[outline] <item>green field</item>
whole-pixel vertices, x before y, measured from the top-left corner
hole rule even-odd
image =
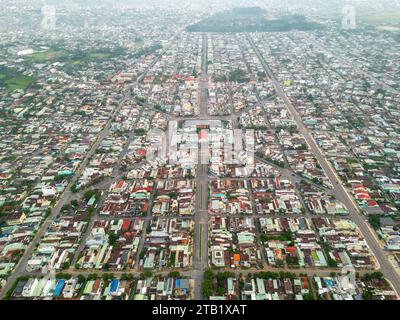
[[[357,159],[349,158],[347,160],[346,158],[346,163],[349,164],[354,164],[358,163],[358,160]]]
[[[6,89],[10,92],[14,91],[15,90],[21,89],[25,90],[27,88],[35,82],[35,79],[31,77],[24,76],[20,75],[22,76],[16,76],[12,78],[8,79],[4,81]]]
[[[312,253],[311,251],[311,255],[314,261],[319,261],[319,259],[317,253],[313,251]]]
[[[108,59],[113,56],[112,55],[111,53],[95,52],[82,52],[84,53],[79,53],[73,54],[70,58],[69,63],[73,65],[78,65],[87,62],[92,62],[104,60]]]
[[[96,60],[99,59],[99,60],[103,59],[107,59],[111,57],[113,55],[110,53],[89,53],[88,56],[88,58],[92,60]]]
[[[59,50],[49,49],[51,50],[46,50],[48,51],[34,53],[30,58],[34,60],[36,62],[46,62],[46,61],[58,59],[63,58],[68,56],[69,54],[67,51],[63,50]]]
[[[4,87],[9,92],[11,92],[18,89],[22,89],[24,90],[36,82],[36,79],[33,77],[25,76],[15,71],[15,70],[4,67],[0,68],[0,87]]]
[[[70,52],[65,50],[53,49],[49,50],[35,53],[32,56],[28,57],[34,61],[34,62],[41,63],[49,61],[59,61],[68,62],[74,65],[76,65],[86,61],[86,62],[107,59],[112,57],[112,53],[104,52]]]

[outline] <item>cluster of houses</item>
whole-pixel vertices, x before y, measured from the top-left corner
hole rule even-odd
[[[152,210],[153,215],[160,216],[172,215],[189,216],[194,214],[195,202],[195,184],[194,180],[162,180],[157,182],[156,187]]]
[[[130,169],[127,175],[127,179],[171,179],[184,178],[189,179],[194,177],[196,172],[196,167],[185,167],[178,164],[175,165],[171,164],[167,164],[163,166],[153,166],[147,163],[142,163],[139,167]]]
[[[400,251],[400,222],[398,217],[379,217],[379,226],[377,229],[378,236],[379,234],[385,242],[385,249],[396,252],[396,251]],[[400,255],[394,255],[394,256],[398,264],[400,264]]]
[[[310,299],[312,296],[312,291],[311,284],[307,276],[297,276],[293,274],[284,275],[263,273],[255,274],[249,273],[245,276],[241,277],[236,277],[233,275],[225,275],[222,273],[216,273],[216,288],[217,288],[209,298],[211,300],[299,300]]]
[[[162,81],[166,81],[161,84],[154,83],[158,80],[148,77],[152,80],[149,80],[150,87],[149,102],[153,104],[156,108],[161,110],[166,113],[176,116],[193,116],[199,113],[198,88],[198,84],[194,76],[186,77],[177,74]],[[143,80],[146,82],[147,79]]]
[[[192,116],[199,113],[199,103],[198,84],[196,80],[201,71],[201,62],[202,38],[200,34],[193,35],[188,33],[183,33],[170,41],[168,45],[170,49],[161,55],[160,59],[149,69],[143,80],[143,90],[148,101],[164,112],[178,116]]]
[[[248,184],[247,180],[235,180],[226,179],[222,180],[210,180],[210,191],[209,214],[253,214],[252,205],[250,199]]]
[[[209,114],[214,116],[223,115],[228,115],[232,113],[231,106],[231,97],[230,84],[223,82],[215,82],[209,81],[208,86],[208,110]]]
[[[400,102],[399,91],[399,45],[384,35],[377,37],[355,33],[346,37],[329,30],[324,33],[309,32],[238,34],[176,32],[189,21],[172,12],[167,16],[177,23],[167,23],[162,13],[148,13],[145,9],[141,14],[145,20],[127,14],[120,22],[134,24],[135,28],[113,35],[115,44],[89,40],[85,43],[80,42],[83,33],[91,39],[89,28],[65,37],[64,49],[50,49],[48,41],[27,30],[28,48],[20,48],[12,34],[5,35],[13,49],[0,54],[1,66],[35,79],[35,85],[13,90],[0,88],[0,254],[0,278],[7,278],[74,177],[76,182],[71,189],[71,203],[45,225],[45,231],[30,255],[25,272],[69,269],[118,270],[189,269],[192,265],[195,201],[195,179],[199,145],[216,148],[209,151],[208,183],[209,243],[209,265],[218,268],[261,268],[265,262],[271,267],[339,268],[349,266],[359,269],[373,269],[377,263],[353,220],[337,216],[349,215],[345,206],[330,193],[331,184],[282,99],[278,97],[248,37],[252,39],[317,143],[364,213],[372,217],[379,216],[375,228],[384,247],[399,260],[400,244],[398,211],[400,204],[400,150],[397,107]],[[191,279],[167,276],[132,280],[71,277],[67,279],[31,278],[17,281],[13,294],[15,299],[191,299]],[[229,276],[211,299],[285,300],[310,298],[310,283],[306,276],[272,278],[255,277],[244,280]],[[339,277],[316,277],[312,280],[319,296],[325,299],[391,299],[394,293],[383,279],[357,280],[356,285],[343,285]],[[224,120],[178,120],[170,144],[179,146],[176,157],[186,163],[170,164],[162,157],[149,164],[144,159],[164,143],[161,136],[147,135],[151,129],[167,130],[171,119],[199,116],[200,112],[200,83],[205,45],[207,49],[207,70],[207,114]],[[237,142],[229,133],[233,127],[255,130],[256,163],[253,167],[229,163],[228,155],[214,151],[222,147],[222,141]],[[74,61],[70,54],[78,49],[89,54],[112,45],[110,58],[87,62]],[[108,190],[99,196],[79,201],[82,190],[100,185],[104,180]],[[341,62],[342,57],[362,68]],[[243,160],[254,160],[251,156],[241,154]],[[299,175],[305,180],[295,182]]]
[[[372,34],[349,34],[342,38],[337,32],[331,30],[320,39],[313,34],[292,33],[290,42],[286,36],[279,38],[271,34],[255,35],[254,40],[279,82],[286,83],[285,90],[321,149],[353,196],[362,211],[367,215],[379,215],[383,217],[392,217],[398,215],[399,179],[399,150],[397,126],[399,115],[396,108],[400,100],[398,93],[398,67],[394,65],[398,55],[398,44],[389,36],[376,37]],[[356,69],[351,62],[360,61]],[[367,45],[370,49],[366,54],[364,49]],[[382,87],[380,81],[387,85]],[[384,49],[380,50],[384,42]],[[350,53],[349,44],[352,49]]]
[[[193,240],[193,233],[194,223],[192,219],[174,218],[153,218],[150,223],[141,254],[140,265],[143,269],[148,270],[171,268],[189,268],[192,262]]]
[[[242,56],[241,48],[236,40],[235,34],[222,34],[214,33],[209,36],[209,42],[207,56],[210,62],[208,66],[208,73],[214,80],[223,82],[230,81],[238,82],[231,78],[232,72],[237,70],[240,71],[240,74],[249,79],[248,70],[245,62]]]
[[[284,167],[285,161],[284,155],[281,147],[277,142],[276,137],[273,130],[255,130],[255,148],[257,155],[266,160],[272,163],[281,167]]]
[[[82,250],[76,260],[75,268],[78,269],[117,270],[132,269],[136,267],[138,253],[144,227],[144,220],[139,217],[135,218],[129,218],[108,220],[95,220],[87,236],[84,241]]]
[[[0,233],[0,242],[1,252],[0,257],[1,269],[5,277],[11,271],[21,252],[25,250],[35,233],[39,229],[42,222],[67,186],[69,179],[73,176],[96,137],[96,133],[105,123],[104,119],[114,109],[110,103],[114,97],[110,97],[109,102],[99,106],[88,101],[75,101],[77,97],[68,100],[68,94],[65,101],[71,101],[71,105],[61,103],[55,108],[60,112],[53,115],[44,104],[43,106],[49,115],[44,118],[29,117],[18,129],[20,138],[28,134],[31,138],[30,151],[24,151],[25,148],[14,145],[15,150],[22,151],[20,159],[14,156],[5,148],[1,148],[1,153],[5,152],[13,165],[14,173],[6,168],[7,178],[2,180],[2,193],[0,201],[2,226]],[[95,111],[90,120],[75,114],[76,109],[73,105],[81,106],[86,105]],[[30,131],[38,126],[42,129],[36,135]],[[22,157],[23,153],[35,155],[28,157]],[[8,166],[7,161],[2,161],[2,165]],[[34,102],[41,97],[34,97]],[[8,262],[3,265],[3,258]],[[101,91],[97,95],[102,96]],[[40,141],[46,141],[45,145]],[[58,157],[57,154],[64,154]],[[5,159],[3,154],[1,159]],[[24,99],[19,102],[23,103]]]
[[[264,109],[261,105],[257,104],[249,108],[244,109],[246,110],[242,110],[240,114],[239,125],[244,128],[254,128],[261,129],[266,128],[267,124],[266,125],[266,120],[264,114]]]
[[[250,180],[252,194],[255,204],[255,212],[258,214],[283,214],[287,213],[292,214],[298,214],[304,211],[302,204],[294,186],[289,180],[285,179],[280,176],[277,176],[273,178],[255,179],[256,178]]]
[[[159,276],[161,277],[149,277],[143,280],[138,280],[136,286],[133,297],[133,300],[189,300],[193,299],[193,289],[194,285],[192,279],[184,277],[165,277]]]
[[[338,200],[332,195],[317,187],[311,183],[302,180],[296,185],[301,195],[304,200],[307,210],[311,213],[317,215],[337,215],[344,216],[348,215],[348,211],[343,203]]]
[[[339,267],[352,266],[355,268],[375,268],[375,260],[364,238],[355,223],[348,219],[339,219],[324,217],[319,217],[317,218],[312,218],[315,227],[324,245],[325,250],[329,260],[335,265]]]
[[[261,263],[261,253],[256,233],[255,221],[253,218],[231,217],[212,217],[210,224],[209,234],[210,248],[209,246],[210,265],[215,267],[242,268],[258,267]]]
[[[75,216],[62,216],[53,221],[46,231],[38,246],[26,264],[26,270],[29,271],[55,270],[68,269],[71,264],[83,235],[87,227],[88,222],[74,215]]]
[[[257,105],[257,96],[254,90],[255,86],[253,84],[245,83],[235,83],[231,85],[231,96],[232,96],[231,100],[233,112],[236,114],[242,111],[246,110],[250,110]]]
[[[118,166],[118,161],[123,150],[127,142],[127,133],[135,131],[133,124],[137,122],[140,110],[138,106],[134,102],[131,104],[127,104],[123,105],[119,112],[117,117],[112,121],[109,134],[101,141],[95,153],[90,159],[88,164],[82,172],[77,183],[77,188],[83,188],[89,186],[102,178],[111,176],[115,167]]]
[[[16,41],[13,32],[1,34],[9,49],[1,53],[0,64],[13,77],[29,80],[31,85],[20,83],[0,87],[1,136],[0,153],[0,277],[7,277],[41,225],[43,220],[54,206],[74,175],[80,175],[74,189],[87,187],[110,175],[114,166],[118,163],[118,155],[127,140],[126,134],[137,124],[139,108],[134,101],[125,103],[115,120],[111,123],[109,132],[104,139],[97,140],[123,96],[118,87],[125,82],[132,82],[145,73],[157,58],[155,53],[178,31],[178,25],[165,23],[165,15],[144,10],[139,15],[132,10],[119,22],[123,24],[128,22],[135,27],[123,33],[115,32],[115,26],[108,28],[107,34],[99,41],[94,20],[90,22],[92,26],[73,32],[61,29],[56,33],[61,37],[66,36],[61,48],[57,40],[40,36],[29,27],[20,32],[24,34],[22,42]],[[167,124],[158,112],[148,115],[149,126],[163,127]],[[96,141],[100,144],[85,168],[80,168],[85,157]],[[110,21],[106,16],[115,14],[88,7],[104,21]],[[183,17],[171,11],[171,16],[179,24]],[[60,220],[61,225],[53,227],[63,229],[68,222]],[[20,14],[30,9],[22,5]],[[77,51],[84,59],[75,58]],[[106,40],[109,36],[116,40],[111,42]],[[70,254],[61,255],[61,261]],[[109,55],[104,50],[114,53],[106,59]],[[71,231],[76,227],[70,222]],[[119,47],[124,42],[127,48]],[[88,40],[81,42],[82,36]]]
[[[83,282],[79,282],[77,278],[63,279],[57,279],[56,277],[32,278],[28,277],[25,281],[25,279],[18,280],[10,298],[18,300],[23,299],[48,300],[65,299],[77,299],[80,291],[84,286]]]
[[[162,276],[138,277],[130,275],[123,275],[118,278],[112,276],[102,277],[97,277],[90,274],[86,279],[83,275],[63,277],[44,277],[40,278],[32,277],[25,277],[16,281],[16,284],[9,298],[15,300],[24,300],[28,299],[41,300],[172,300],[188,300],[192,299],[193,281],[189,278],[177,276]]]
[[[385,279],[357,279],[350,276],[337,275],[328,277],[313,276],[313,281],[315,285],[317,294],[320,299],[327,300],[397,300],[397,296],[396,293]]]
[[[242,292],[242,299],[245,300],[304,300],[304,296],[310,295],[310,289],[307,277],[301,276],[302,277],[288,278],[266,279],[258,277],[254,277],[249,281],[245,282]]]
[[[321,246],[317,234],[313,228],[312,223],[309,218],[300,217],[302,218],[259,218],[261,234],[260,238],[264,246],[267,264],[278,267],[289,267],[293,268],[300,267],[327,267],[328,263]]]
[[[269,264],[275,266],[285,266],[294,267],[299,266],[344,268],[342,267],[351,266],[355,268],[372,269],[376,266],[370,250],[361,234],[354,223],[350,220],[346,219],[340,219],[319,217],[317,218],[259,218],[261,234],[260,238],[265,248],[266,257]]]
[[[153,180],[118,180],[112,183],[100,210],[100,215],[115,216],[123,216],[146,215],[149,209],[149,200],[153,190],[154,184]]]
[[[396,300],[397,296],[395,292],[388,282],[379,273],[371,274],[366,274],[360,277],[353,275],[335,273],[329,276],[322,276],[316,275],[312,276],[290,273],[277,273],[269,272],[249,273],[245,275],[236,276],[232,274],[224,272],[217,272],[211,279],[213,287],[209,300],[311,300],[315,299],[328,300]]]

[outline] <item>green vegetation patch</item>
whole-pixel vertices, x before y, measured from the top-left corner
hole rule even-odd
[[[67,57],[69,54],[69,52],[65,50],[51,49],[46,51],[40,52],[36,52],[27,59],[31,59],[36,62],[41,63],[48,61],[57,60],[61,58]]]
[[[266,11],[258,7],[242,7],[217,13],[197,23],[191,25],[187,27],[187,31],[192,32],[274,32],[284,32],[292,30],[299,30],[304,31],[308,30],[321,29],[322,27],[320,24],[313,22],[306,21],[305,17],[301,15],[287,15],[278,19],[270,20],[266,20]]]
[[[88,54],[88,58],[92,60],[96,60],[100,59],[101,60],[110,58],[113,55],[110,53],[104,53],[100,52],[96,52],[94,53],[90,53]]]
[[[52,62],[65,62],[72,65],[78,65],[82,63],[88,62],[99,61],[105,60],[117,56],[122,55],[126,53],[126,49],[122,48],[104,48],[98,49],[91,51],[84,51],[78,50],[74,51],[70,51],[63,49],[57,48],[53,48],[46,51],[40,52],[35,53],[29,57],[27,59],[37,63]]]
[[[354,164],[358,163],[358,160],[353,158],[347,158],[346,161],[347,164]]]
[[[162,49],[162,45],[158,44],[144,48],[142,48],[135,52],[133,55],[134,58],[139,58],[143,56],[149,55],[156,52],[157,51],[161,49]]]

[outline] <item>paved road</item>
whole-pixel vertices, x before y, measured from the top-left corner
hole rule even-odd
[[[337,269],[323,268],[276,268],[267,265],[263,268],[257,269],[253,268],[247,269],[235,269],[227,268],[219,269],[219,271],[228,271],[233,273],[237,276],[241,275],[245,276],[248,274],[258,273],[262,271],[268,271],[280,273],[281,271],[294,273],[298,275],[301,274],[306,274],[311,277],[315,275],[321,276],[328,276],[332,273],[340,274]],[[87,275],[95,273],[99,276],[112,273],[113,275],[118,276],[125,274],[130,274],[138,276],[143,272],[134,269],[122,270],[118,271],[94,270],[86,270],[66,269],[68,270],[63,270],[63,274],[76,275],[74,276],[83,275]],[[172,271],[178,271],[181,276],[189,276],[189,277],[193,275],[193,270],[171,269],[155,272],[155,274],[160,275],[166,276]],[[43,274],[39,272],[34,272],[30,273],[26,272],[20,275],[26,276],[25,275],[41,277]],[[356,270],[356,271],[360,276],[371,273],[371,270],[367,269]]]
[[[199,301],[202,297],[201,286],[203,279],[204,270],[208,267],[208,180],[208,163],[206,163],[205,159],[208,155],[205,144],[199,143],[198,162],[196,176],[196,204],[194,220],[194,225],[195,229],[194,236],[193,264],[191,276],[193,277],[195,286],[194,291],[194,298]],[[207,44],[208,40],[206,34],[203,34],[202,49],[202,70],[200,78],[199,89],[200,101],[199,99],[200,112],[201,118],[205,120],[213,118],[208,116],[208,99],[207,88],[208,84],[207,75]]]
[[[309,147],[318,161],[333,185],[333,191],[337,198],[344,203],[349,212],[349,214],[353,221],[357,224],[365,239],[368,245],[372,251],[379,265],[380,270],[384,275],[392,284],[397,293],[400,294],[400,279],[396,271],[388,260],[387,257],[376,236],[369,226],[352,197],[342,184],[334,169],[323,154],[309,131],[304,125],[300,116],[285,93],[280,83],[277,82],[273,74],[266,63],[254,42],[251,35],[247,34],[247,38],[273,84],[278,95],[285,103],[287,107],[297,124],[300,132],[304,137]]]

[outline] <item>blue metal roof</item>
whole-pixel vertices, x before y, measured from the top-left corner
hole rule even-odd
[[[114,292],[117,291],[119,285],[119,281],[116,279],[112,280],[112,281],[110,285],[110,292]]]
[[[61,294],[64,287],[65,282],[66,281],[62,279],[60,280],[59,280],[55,288],[54,293],[54,297],[59,297]]]

